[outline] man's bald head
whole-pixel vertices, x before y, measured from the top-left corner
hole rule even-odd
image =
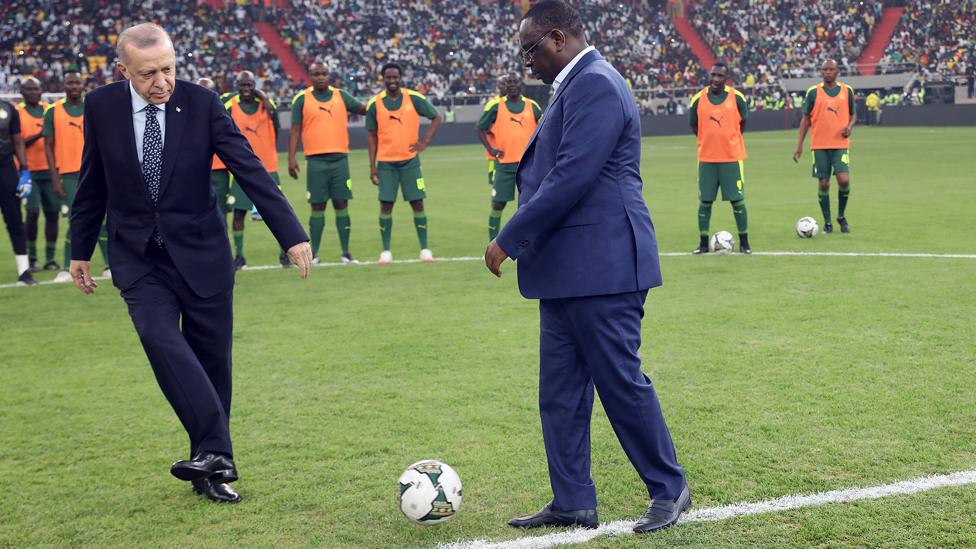
[[[153,23],[142,23],[125,29],[119,36],[116,45],[116,49],[117,55],[122,64],[127,64],[129,60],[129,55],[132,48],[142,50],[166,43],[175,52],[172,41],[169,36],[163,28]]]
[[[255,76],[251,71],[246,70],[239,73],[237,77],[236,85],[241,101],[250,104],[255,100],[255,91],[256,87]]]
[[[821,72],[824,83],[832,86],[836,81],[839,71],[837,62],[832,59],[828,59],[821,65]]]

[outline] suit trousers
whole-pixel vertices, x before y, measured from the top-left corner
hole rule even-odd
[[[8,164],[0,164],[0,208],[15,255],[26,255],[27,251],[23,220],[21,210],[21,200],[16,195],[16,189],[19,179],[19,174],[12,161]],[[34,192],[40,192],[40,188],[35,185]]]
[[[685,480],[651,380],[640,370],[639,352],[645,290],[612,295],[540,300],[540,368],[539,403],[543,434],[555,508],[562,510],[596,509],[596,489],[590,474],[590,424],[595,389],[599,395],[613,429],[626,454],[646,486],[651,499],[675,500],[685,486]]]
[[[153,263],[152,271],[121,292],[137,332],[161,389],[190,437],[190,457],[207,450],[233,456],[229,425],[232,387],[231,378],[232,318],[232,289],[205,299],[194,294],[176,268],[166,250],[150,242],[145,253]]]

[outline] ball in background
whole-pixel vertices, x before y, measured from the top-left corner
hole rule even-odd
[[[801,238],[811,238],[817,235],[819,231],[819,226],[816,220],[811,217],[807,216],[798,220],[795,227],[797,235]]]
[[[734,250],[735,242],[732,234],[727,231],[719,231],[712,236],[709,241],[709,248],[710,252],[720,254],[729,254]]]
[[[412,522],[422,525],[434,525],[446,522],[459,510],[462,499],[462,487],[460,477],[450,466],[435,460],[422,460],[409,466],[400,477],[398,483],[398,499],[402,513]]]

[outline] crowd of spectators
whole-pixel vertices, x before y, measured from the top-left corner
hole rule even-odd
[[[226,89],[233,84],[233,76],[244,69],[255,72],[259,85],[280,97],[290,97],[292,86],[281,70],[281,63],[254,30],[253,24],[256,8],[216,9],[204,4],[150,0],[131,2],[105,0],[5,0],[0,8],[0,92],[16,91],[20,76],[31,74],[41,80],[44,91],[61,92],[60,83],[65,70],[75,67],[83,73],[89,86],[94,87],[116,79],[114,43],[119,32],[127,26],[138,22],[153,21],[164,27],[173,37],[177,50],[179,70],[183,78],[211,77]]]
[[[876,0],[860,0],[856,2],[837,0],[821,0],[814,2],[795,0],[701,0],[689,6],[689,17],[699,34],[717,56],[737,68],[743,85],[775,83],[782,77],[807,75],[815,72],[825,58],[834,58],[844,72],[851,72],[882,14],[883,2]]]
[[[334,71],[338,83],[362,99],[380,90],[379,67],[391,60],[404,65],[404,83],[430,96],[437,103],[476,101],[495,92],[497,75],[519,69],[517,27],[525,5],[509,0],[390,0],[382,3],[369,0],[290,0],[265,7],[254,1],[216,9],[207,3],[154,0],[7,0],[0,7],[0,93],[16,91],[18,79],[29,73],[39,78],[45,91],[60,91],[60,80],[67,67],[79,66],[91,88],[116,79],[114,43],[120,30],[138,21],[155,21],[171,33],[177,48],[179,71],[183,78],[211,77],[224,92],[233,88],[236,74],[245,69],[255,72],[258,85],[279,101],[287,101],[303,84],[289,80],[276,56],[256,31],[255,21],[271,23],[302,65],[320,58]],[[813,75],[824,58],[836,58],[843,71],[851,71],[881,16],[881,0],[803,2],[799,0],[702,0],[686,4],[689,19],[717,57],[733,65],[736,85],[770,95],[757,109],[783,102],[775,88],[781,77]],[[657,111],[670,88],[693,89],[705,85],[706,74],[678,32],[662,2],[642,0],[572,0],[581,11],[589,39],[629,81],[645,111]],[[972,76],[976,60],[976,1],[911,0],[887,51],[884,63],[914,63],[933,74]]]
[[[291,16],[278,19],[277,29],[300,61],[307,64],[314,59],[323,59],[353,93],[363,95],[376,91],[378,69],[390,59],[404,64],[406,82],[437,100],[450,96],[494,94],[498,73],[519,70],[517,30],[523,7],[519,2],[491,0],[460,2],[453,0],[403,0],[396,2],[379,3],[366,0],[349,0],[321,5],[321,0],[290,0]],[[637,88],[661,85],[676,86],[698,81],[702,75],[697,62],[660,4],[637,0],[580,0],[575,3],[582,13],[589,39]]]
[[[976,69],[976,2],[969,0],[914,0],[908,4],[885,52],[884,63],[910,63],[918,66],[929,79],[965,77],[971,80]]]

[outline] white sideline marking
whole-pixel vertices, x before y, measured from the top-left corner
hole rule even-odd
[[[873,487],[844,489],[805,495],[790,495],[758,502],[745,502],[710,508],[692,509],[681,517],[678,524],[693,522],[716,521],[763,513],[778,512],[833,503],[844,503],[853,501],[877,499],[897,495],[913,494],[946,487],[976,484],[976,470],[923,477]],[[584,543],[597,537],[631,534],[635,521],[616,521],[604,524],[595,530],[573,529],[544,535],[525,537],[502,541],[474,540],[438,544],[437,549],[543,549],[560,545]]]
[[[771,251],[769,252],[753,252],[753,256],[809,256],[832,257],[870,257],[903,258],[965,259],[976,259],[976,254],[942,253],[906,253],[884,252],[814,252],[792,251]],[[328,267],[358,267],[379,266],[375,261],[367,261],[351,264],[346,264],[339,262],[324,262],[312,266],[317,268]],[[483,261],[483,256],[462,256],[458,257],[437,257],[435,262],[458,262]],[[258,266],[246,266],[242,271],[282,270],[281,265],[260,265]],[[678,252],[661,252],[660,257],[693,257],[692,253]],[[405,260],[394,260],[393,264],[412,264],[421,263],[420,259],[409,259]],[[0,284],[0,289],[4,289],[20,287],[17,283]],[[39,285],[49,285],[56,284],[52,281],[42,281]],[[105,277],[93,277],[96,281],[109,280]],[[728,254],[736,257],[742,254]],[[70,283],[58,283],[68,285]]]

